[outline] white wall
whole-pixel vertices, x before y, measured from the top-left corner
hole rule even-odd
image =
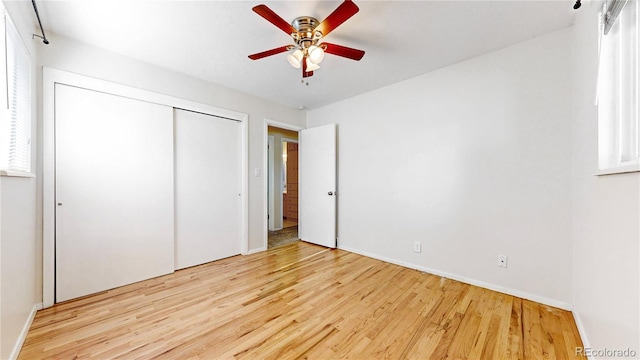
[[[306,124],[311,127],[333,122],[338,123],[339,161],[339,247],[478,284],[567,308],[571,301],[571,97],[571,31],[566,29],[309,112]],[[508,269],[497,268],[497,254],[509,255]],[[422,253],[413,253],[414,240],[422,242]]]
[[[36,297],[36,276],[35,272],[36,244],[36,199],[35,178],[1,178],[0,183],[2,198],[0,205],[2,214],[1,245],[2,251],[1,274],[2,294],[1,305],[2,323],[0,358],[5,359],[9,358],[17,339],[30,317],[31,312],[35,304],[41,302]]]
[[[640,355],[640,174],[634,173],[598,177],[594,175],[598,167],[597,114],[595,102],[598,47],[597,32],[597,13],[601,2],[586,2],[577,14],[573,29],[573,112],[574,116],[573,131],[573,249],[574,255],[573,278],[573,296],[574,312],[581,326],[583,340],[594,349],[634,349]]]
[[[273,168],[268,171],[273,171],[274,187],[274,213],[271,215],[274,216],[274,229],[270,230],[278,230],[283,228],[283,200],[282,177],[283,165],[284,165],[282,156],[283,152],[283,148],[282,144],[283,134],[275,133],[268,133],[274,137],[274,157]]]
[[[36,270],[39,260],[37,256],[36,197],[36,178],[0,177],[0,225],[0,284],[0,359],[9,359],[24,327],[29,321],[34,305],[41,301],[38,295]],[[31,40],[34,25],[32,15],[16,2],[8,1],[5,5],[32,58],[33,71],[32,75],[33,101],[32,112],[34,120],[32,127],[32,139],[36,140],[36,93],[35,68],[38,46],[38,42]],[[35,172],[37,147],[33,140],[32,155],[32,167]]]

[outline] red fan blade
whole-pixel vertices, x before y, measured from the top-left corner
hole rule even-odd
[[[365,51],[360,50],[339,45],[324,42],[320,45],[324,50],[327,53],[344,57],[358,61],[365,55]]]
[[[321,23],[314,29],[319,31],[325,36],[358,12],[359,8],[350,0],[346,0],[335,10]]]
[[[253,60],[257,60],[266,57],[288,51],[291,45],[287,45],[262,52],[250,55],[248,57]]]
[[[290,35],[291,33],[296,32],[296,29],[292,27],[292,26],[264,4],[255,6],[252,10],[259,15],[282,30],[286,33]]]

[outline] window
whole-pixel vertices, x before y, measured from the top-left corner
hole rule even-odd
[[[601,16],[601,40],[598,93],[599,155],[599,169],[605,173],[610,173],[632,171],[640,171],[640,128],[638,118],[638,72],[638,50],[639,44],[638,1],[616,0],[609,0],[604,6]]]
[[[4,17],[5,65],[6,76],[5,83],[6,94],[5,99],[0,99],[0,103],[4,109],[0,123],[0,174],[5,175],[31,173],[31,70],[30,57],[16,29],[9,17],[6,13]]]

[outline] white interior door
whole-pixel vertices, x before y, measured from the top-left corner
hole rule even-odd
[[[242,139],[241,126],[239,122],[185,110],[175,109],[175,145],[176,257],[176,268],[180,269],[240,254],[242,245],[242,168]]]
[[[302,240],[331,248],[336,248],[336,124],[322,126],[299,131],[299,235]]]
[[[173,174],[173,116],[171,107],[164,106],[56,83],[55,88],[55,172],[56,185],[55,242],[56,302],[63,301],[173,272],[174,263]]]

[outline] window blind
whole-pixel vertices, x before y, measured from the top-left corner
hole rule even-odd
[[[604,34],[607,35],[615,23],[619,15],[626,4],[628,0],[610,0],[606,2],[606,11],[604,15]]]
[[[23,172],[31,172],[31,97],[30,58],[13,23],[6,14],[4,24],[5,22],[6,88],[7,100],[6,98],[4,122],[1,166],[3,170],[7,170]]]
[[[605,32],[608,26],[609,32],[601,40],[600,60],[598,88],[599,136],[600,169],[612,168],[638,162],[640,158],[640,124],[638,120],[639,92],[640,83],[638,80],[640,59],[638,55],[640,38],[639,34],[640,28],[638,20],[639,14],[639,8],[638,1],[612,1],[617,10],[616,16],[608,14],[613,10],[607,10],[603,17],[601,31]],[[608,23],[608,19],[613,19],[614,23]]]

